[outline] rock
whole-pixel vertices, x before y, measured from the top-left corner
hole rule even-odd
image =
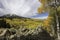
[[[7,37],[4,39],[13,40],[54,40],[53,37],[51,37],[49,33],[45,30],[40,27],[35,28],[37,29],[29,29],[25,28],[21,29],[17,29],[17,30],[13,28],[14,29],[4,29],[3,33],[2,31],[4,37]],[[0,36],[0,38],[1,38],[1,37]],[[3,39],[3,38],[2,37],[2,39]]]
[[[8,38],[11,39],[12,39],[16,36],[14,35],[12,35]]]
[[[29,31],[29,29],[25,28],[23,28],[22,31],[23,32]]]
[[[7,31],[7,29],[3,29],[1,30],[2,32],[0,35],[0,37],[5,35]]]

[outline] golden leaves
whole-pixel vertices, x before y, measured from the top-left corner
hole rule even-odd
[[[38,7],[38,13],[42,13],[44,9],[42,8],[44,7],[40,7],[39,9]]]
[[[47,16],[49,17],[44,21],[44,25],[46,26],[50,26],[50,23],[53,21],[51,19],[53,18],[51,16]]]
[[[41,4],[37,11],[39,12],[37,13],[40,13],[45,12],[46,8],[45,9],[46,0],[39,0],[39,1]]]
[[[45,1],[47,0],[38,0],[43,4],[45,4]]]
[[[44,23],[43,27],[44,25],[44,27],[48,32],[51,31],[51,25],[52,19],[51,21],[52,17],[51,16],[47,16],[49,17],[44,21],[43,25]]]

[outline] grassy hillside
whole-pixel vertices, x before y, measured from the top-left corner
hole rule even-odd
[[[3,24],[4,25],[4,23],[7,25],[8,25],[7,28],[10,27],[18,29],[21,27],[23,28],[24,27],[31,29],[33,29],[40,25],[42,22],[42,20],[35,19],[25,18],[19,17],[21,18],[12,18],[6,17],[8,18],[4,17],[6,18],[0,18],[0,22],[1,20],[0,25],[1,23],[2,25],[1,25],[0,26],[1,28],[2,26]],[[6,21],[4,22],[2,21]]]

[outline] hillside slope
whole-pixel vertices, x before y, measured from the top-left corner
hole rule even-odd
[[[41,22],[42,23],[43,22],[42,20],[38,20],[38,19],[25,18],[25,17],[21,17],[16,15],[10,15],[8,14],[8,15],[5,15],[0,17],[0,24],[2,24],[2,25],[0,25],[2,27],[2,25],[4,25],[7,26],[7,29],[8,27],[20,28],[20,27],[26,27],[26,28],[35,28],[40,25]],[[5,23],[5,24],[4,23]],[[8,26],[7,25],[8,25]]]

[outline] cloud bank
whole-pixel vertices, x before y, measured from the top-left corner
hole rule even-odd
[[[6,14],[15,14],[20,16],[27,17],[31,16],[36,15],[37,11],[37,8],[42,4],[37,0],[0,0],[0,16]]]

